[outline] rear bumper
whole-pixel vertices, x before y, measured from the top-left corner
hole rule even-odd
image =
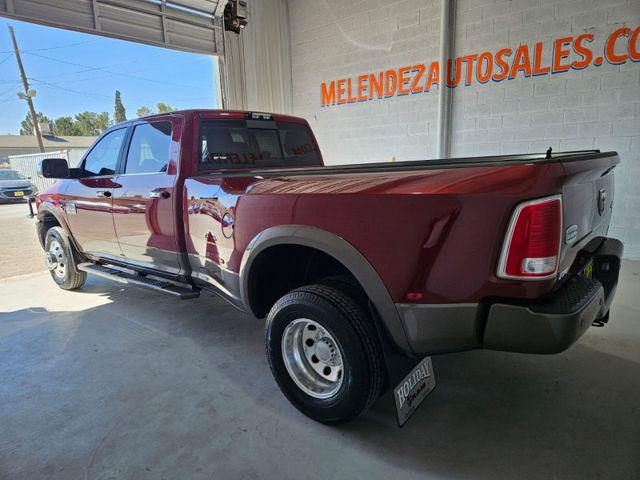
[[[513,352],[547,354],[556,353],[566,350],[582,336],[595,320],[607,321],[610,306],[616,291],[623,247],[621,241],[607,238],[592,252],[584,252],[583,259],[593,259],[593,279],[572,275],[557,291],[542,300],[525,304],[511,301],[496,301],[477,304],[451,305],[399,305],[409,343],[414,353],[422,354],[479,348]]]
[[[593,322],[606,314],[604,289],[598,281],[582,278],[569,280],[570,285],[562,289],[548,304],[529,306],[525,306],[496,303],[490,306],[482,346],[487,349],[516,352],[549,354],[564,351],[582,336]]]

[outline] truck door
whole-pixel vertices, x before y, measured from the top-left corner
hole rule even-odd
[[[133,125],[129,145],[119,170],[120,174],[115,179],[119,186],[113,196],[113,221],[121,250],[128,263],[176,274],[180,273],[176,226],[176,214],[180,198],[175,189],[179,156],[179,137],[181,128],[173,128],[182,121],[177,118],[166,117],[137,123]]]
[[[115,181],[115,174],[118,162],[123,150],[127,129],[124,127],[107,132],[91,149],[84,158],[80,165],[83,177],[70,182],[65,192],[64,207],[68,225],[73,236],[82,251],[98,257],[110,257],[121,258],[122,254],[119,247],[112,219],[112,202],[114,192],[118,190],[119,186]]]

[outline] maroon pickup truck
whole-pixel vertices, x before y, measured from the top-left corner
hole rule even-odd
[[[266,320],[266,350],[272,372],[283,393],[300,411],[319,421],[336,424],[356,417],[392,385],[401,423],[435,384],[428,355],[479,348],[526,353],[553,353],[565,350],[590,327],[606,323],[618,280],[622,243],[607,236],[614,194],[614,167],[620,162],[615,152],[588,151],[335,166],[324,166],[318,146],[306,120],[289,116],[250,112],[202,110],[158,115],[118,124],[105,131],[75,169],[59,158],[42,161],[40,175],[61,180],[36,197],[38,234],[52,278],[63,289],[80,289],[89,273],[184,298],[197,297],[202,289],[213,291],[244,311]]]

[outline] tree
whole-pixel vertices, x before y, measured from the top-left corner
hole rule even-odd
[[[99,113],[86,111],[75,115],[75,124],[78,130],[78,135],[93,136],[98,135],[109,126],[109,117],[107,112]]]
[[[158,102],[160,103],[157,103],[157,107],[158,113],[166,113],[171,112],[175,110],[174,108],[162,102]]]
[[[122,104],[120,91],[116,89],[115,94],[115,100],[114,119],[114,123],[118,123],[122,122],[126,120],[126,113],[124,105]]]
[[[67,116],[57,118],[53,120],[38,112],[38,118],[40,123],[50,123],[52,126],[52,134],[58,136],[96,136],[109,127],[110,123],[109,114],[106,112],[99,113],[87,111],[75,115],[74,117]],[[27,115],[21,124],[20,135],[33,135],[33,127],[30,115]]]
[[[80,135],[79,128],[72,117],[61,117],[57,118],[54,122],[53,131],[56,136],[75,136]]]
[[[20,135],[34,135],[34,131],[33,122],[30,114],[27,114],[25,118],[21,123]],[[39,112],[37,115],[39,123],[52,123],[51,119],[45,116],[43,113]]]
[[[95,127],[98,131],[98,135],[100,133],[109,127],[110,123],[109,115],[108,112],[102,112],[97,115],[95,123]]]
[[[152,111],[149,107],[143,106],[139,108],[138,108],[136,112],[137,117],[144,117],[153,114],[153,109]]]

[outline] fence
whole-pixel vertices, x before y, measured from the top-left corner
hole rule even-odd
[[[70,167],[77,166],[83,155],[86,149],[76,148],[72,149],[41,153],[9,156],[9,162],[12,169],[17,171],[26,177],[30,177],[32,182],[37,186],[39,191],[43,190],[55,183],[55,179],[40,178],[37,172],[40,161],[46,158],[61,158],[66,159]]]

